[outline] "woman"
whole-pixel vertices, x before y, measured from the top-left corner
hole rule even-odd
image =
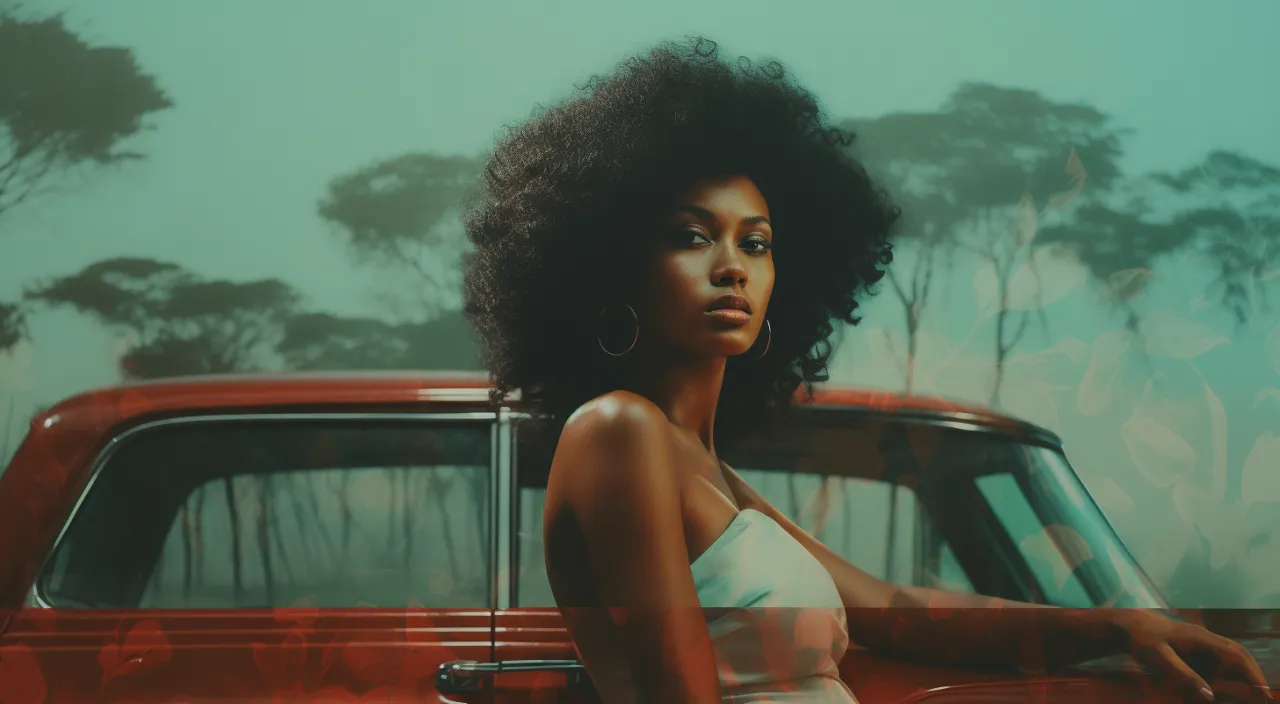
[[[798,388],[823,380],[835,321],[857,324],[858,295],[882,277],[898,212],[849,153],[852,136],[827,125],[815,101],[776,63],[723,62],[711,41],[664,45],[626,62],[611,77],[594,79],[573,99],[545,110],[501,138],[486,167],[483,191],[465,219],[474,250],[465,279],[465,305],[486,352],[498,400],[516,391],[559,431],[545,502],[546,561],[551,587],[585,666],[605,702],[854,701],[835,669],[850,639],[892,654],[943,663],[1043,667],[1128,651],[1209,699],[1208,684],[1178,657],[1191,651],[1213,653],[1260,689],[1266,685],[1248,653],[1230,640],[1144,612],[1067,611],[1048,607],[1008,610],[999,629],[983,629],[972,614],[936,620],[905,606],[1029,606],[887,583],[860,571],[791,522],[716,456],[716,440],[757,427],[789,402]]]

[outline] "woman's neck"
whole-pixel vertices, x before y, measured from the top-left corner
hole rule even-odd
[[[721,357],[695,360],[666,361],[637,365],[626,381],[625,388],[646,397],[660,407],[672,423],[696,435],[705,447],[714,455],[713,432],[717,407],[725,373],[726,359]]]

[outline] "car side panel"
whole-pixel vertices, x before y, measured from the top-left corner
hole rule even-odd
[[[434,678],[439,665],[450,660],[489,660],[491,611],[286,609],[245,611],[91,611],[30,608],[21,611],[0,641],[0,692],[24,696],[16,701],[82,702],[265,701],[354,701],[410,702],[435,700]],[[457,702],[488,702],[488,693],[450,697]]]

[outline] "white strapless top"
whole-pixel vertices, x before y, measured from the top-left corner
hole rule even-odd
[[[838,666],[849,644],[846,611],[830,573],[806,548],[767,515],[753,509],[741,509],[722,535],[691,565],[699,602],[705,610],[717,660],[724,702],[811,704],[857,704],[851,692],[840,678]]]

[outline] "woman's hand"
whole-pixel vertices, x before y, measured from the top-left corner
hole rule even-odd
[[[1172,620],[1161,615],[1141,610],[1122,610],[1117,612],[1115,622],[1126,634],[1129,654],[1145,667],[1168,676],[1205,701],[1214,700],[1213,691],[1205,680],[1188,664],[1189,660],[1212,670],[1215,679],[1245,681],[1254,692],[1253,701],[1272,700],[1270,689],[1255,659],[1242,645],[1197,626]]]

